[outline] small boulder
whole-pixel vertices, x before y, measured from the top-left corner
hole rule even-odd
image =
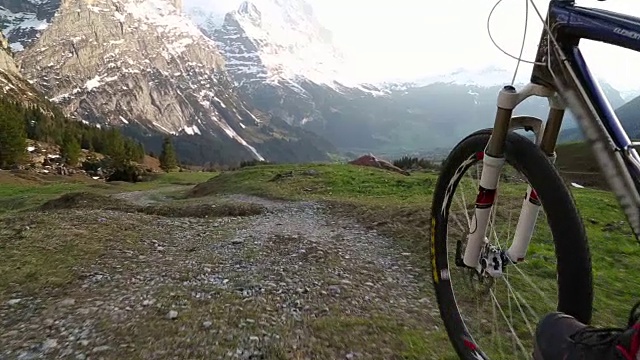
[[[409,177],[410,173],[394,165],[386,160],[380,159],[371,154],[367,154],[369,155],[364,155],[356,159],[349,162],[349,164],[357,165],[362,166],[366,166],[379,168],[400,173]]]

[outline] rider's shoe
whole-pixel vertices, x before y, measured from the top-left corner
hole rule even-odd
[[[633,360],[640,360],[640,312],[637,312],[640,302],[638,302],[631,311],[627,329],[607,328],[594,328],[583,324],[571,316],[556,312],[548,314],[540,322],[537,328],[533,355],[535,360]]]

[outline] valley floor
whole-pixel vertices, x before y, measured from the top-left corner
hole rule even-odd
[[[35,257],[51,255],[47,260],[48,275],[37,269],[22,275],[35,277],[36,287],[4,284],[6,292],[1,306],[0,358],[28,359],[44,357],[119,359],[210,358],[264,359],[365,359],[436,358],[444,352],[434,344],[447,338],[438,330],[439,317],[430,290],[411,261],[412,256],[388,238],[363,227],[351,219],[334,215],[316,201],[278,201],[243,195],[224,195],[197,200],[198,207],[226,204],[246,204],[259,210],[260,214],[251,216],[199,217],[164,216],[83,207],[13,215],[2,232],[3,239],[12,234],[35,253],[23,254],[32,259],[22,266],[37,265]],[[150,206],[172,202],[166,195],[186,187],[174,186],[159,190],[145,190],[117,194],[111,197],[136,206]],[[76,258],[67,273],[56,267]],[[52,287],[58,280],[65,285]],[[8,251],[21,249],[9,246]]]

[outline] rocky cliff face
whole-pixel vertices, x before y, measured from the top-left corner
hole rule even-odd
[[[12,55],[12,53],[10,49],[8,39],[4,35],[0,34],[0,70],[7,73],[19,76],[20,74],[19,70]]]
[[[273,147],[286,148],[289,143],[298,141],[306,135],[298,131],[292,132],[285,125],[269,122],[267,118],[257,119],[238,98],[225,70],[225,63],[215,44],[176,9],[181,6],[181,0],[63,0],[45,29],[25,43],[27,47],[17,55],[25,76],[69,114],[85,122],[118,126],[135,130],[131,134],[174,134],[186,144],[176,146],[201,159],[220,160],[220,149],[225,148],[224,154],[235,153],[234,157],[240,159],[265,159],[264,153],[279,153]],[[323,151],[313,148],[313,154],[322,157]],[[194,143],[201,144],[193,148]]]
[[[4,35],[0,34],[0,94],[12,99],[26,104],[39,106],[46,112],[49,105],[45,99],[38,93],[36,89],[24,79],[13,57],[11,49],[9,47],[9,41]]]

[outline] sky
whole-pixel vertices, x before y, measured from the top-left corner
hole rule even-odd
[[[515,68],[517,62],[495,48],[487,33],[487,18],[496,0],[307,0],[313,7],[320,22],[333,32],[335,43],[343,52],[348,60],[347,68],[370,81],[408,80],[451,72],[457,69],[478,69],[490,66],[505,68],[511,73]],[[581,48],[589,65],[596,76],[604,79],[620,90],[640,89],[640,53],[604,44],[582,40]],[[517,57],[521,45],[525,21],[525,0],[503,0],[496,9],[491,19],[491,30],[493,38],[506,51]],[[613,0],[604,2],[592,0],[578,0],[577,5],[601,8],[640,16],[640,0]],[[527,37],[523,58],[533,60],[542,25],[533,8],[529,5],[529,22],[527,28]],[[206,7],[218,6],[223,9],[240,0],[186,0],[186,1],[207,3]],[[531,65],[521,64],[518,77],[526,80]],[[548,0],[533,0],[542,14],[546,14]]]
[[[495,48],[487,33],[487,17],[497,0],[386,0],[380,1],[348,0],[311,0],[321,21],[334,32],[336,42],[345,49],[352,61],[366,68],[379,72],[381,77],[418,77],[450,71],[459,68],[480,68],[492,65],[505,68],[512,72],[517,62]],[[580,46],[593,72],[619,88],[640,89],[640,53],[597,42],[583,40]],[[522,42],[525,20],[525,0],[502,0],[491,17],[491,33],[495,40],[505,51],[517,57]],[[602,2],[593,0],[578,0],[577,5],[602,8],[640,17],[640,0],[614,0]],[[523,59],[533,60],[542,27],[542,23],[531,6],[529,6],[529,21]],[[548,0],[534,0],[541,13],[546,14]],[[521,64],[519,75],[526,77],[532,67]],[[636,69],[627,73],[626,69],[633,68],[634,64]]]

